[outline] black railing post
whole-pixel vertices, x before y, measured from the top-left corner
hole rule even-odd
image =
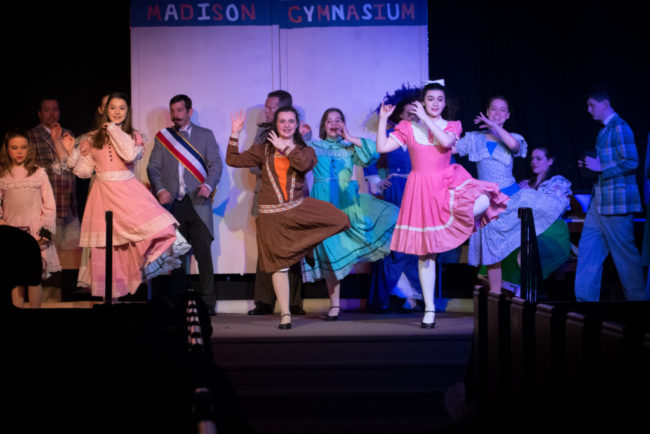
[[[532,303],[536,303],[541,299],[545,298],[542,286],[542,276],[540,259],[535,228],[534,220],[531,208],[519,208],[518,213],[521,223],[521,246],[520,250],[521,258],[521,297]]]
[[[106,211],[105,215],[106,227],[106,233],[105,272],[105,304],[112,304],[112,251],[113,215],[112,211]]]

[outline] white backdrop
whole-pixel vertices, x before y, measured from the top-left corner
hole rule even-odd
[[[381,20],[332,26],[332,9],[315,24],[322,25],[326,17],[330,19],[325,27],[310,27],[306,21],[308,8],[320,6],[319,2],[250,2],[259,19],[266,6],[276,16],[287,10],[288,4],[295,20],[298,6],[303,8],[303,27],[288,29],[281,18],[262,25],[246,25],[250,20],[233,25],[220,21],[215,25],[180,25],[173,14],[159,14],[163,21],[141,25],[143,18],[135,16],[142,10],[147,11],[143,1],[133,0],[131,39],[133,124],[149,137],[145,159],[138,166],[138,176],[146,183],[146,165],[156,131],[171,125],[167,104],[172,96],[183,92],[192,98],[194,109],[193,123],[214,130],[223,160],[230,131],[230,114],[239,108],[247,112],[247,123],[239,145],[242,150],[250,146],[258,122],[263,121],[263,105],[268,92],[283,88],[291,93],[296,106],[317,135],[321,114],[329,107],[339,107],[346,114],[348,129],[357,136],[374,137],[376,121],[374,110],[384,95],[406,83],[417,85],[428,79],[427,25],[408,25],[408,5],[416,3],[416,11],[426,14],[426,2],[406,3],[406,23],[392,26]],[[218,274],[254,273],[257,255],[254,219],[249,215],[255,180],[248,170],[228,168],[224,162],[224,170],[213,205],[216,238],[213,247],[214,270]],[[207,10],[226,11],[228,3],[212,2],[211,10],[202,2],[186,2],[195,6],[194,19]],[[338,2],[343,5],[356,5],[360,16],[364,5],[359,2]],[[159,10],[169,12],[169,6],[163,4]],[[178,9],[175,17],[182,17]]]

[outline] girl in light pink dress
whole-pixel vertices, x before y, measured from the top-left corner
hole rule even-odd
[[[20,228],[31,234],[39,242],[43,264],[42,278],[46,279],[53,273],[61,270],[59,259],[51,239],[56,227],[56,206],[51,185],[44,169],[36,166],[34,162],[35,150],[28,140],[27,133],[17,130],[11,130],[6,133],[0,152],[0,225],[9,225]],[[29,304],[31,308],[41,308],[42,286],[28,286]],[[24,299],[24,287],[17,287],[12,289],[12,300],[15,306],[22,307]]]
[[[476,180],[460,165],[450,163],[453,148],[462,131],[460,121],[446,121],[442,115],[446,107],[446,96],[444,87],[437,83],[431,83],[422,88],[423,101],[415,101],[412,111],[419,121],[402,120],[390,135],[386,136],[387,120],[394,110],[394,106],[381,105],[377,137],[377,151],[383,153],[390,152],[404,145],[408,147],[412,166],[406,185],[398,219],[391,243],[391,250],[419,255],[418,272],[423,292],[425,314],[421,324],[422,328],[433,328],[435,324],[434,288],[435,284],[435,261],[437,253],[454,249],[466,241],[478,225],[484,225],[505,209],[508,197],[500,192],[497,184]]]
[[[81,227],[80,247],[91,247],[90,262],[82,265],[79,272],[80,278],[89,277],[92,296],[105,296],[106,226],[105,212],[113,211],[113,259],[112,278],[113,298],[135,293],[142,281],[163,274],[182,265],[178,257],[191,248],[176,230],[178,223],[174,217],[159,204],[157,200],[133,174],[133,164],[143,153],[143,141],[141,135],[132,128],[127,96],[121,93],[114,93],[109,96],[101,128],[93,132],[74,150],[74,140],[68,139],[63,143],[72,153],[68,160],[74,174],[83,178],[90,178],[95,171],[96,178],[88,197]]]

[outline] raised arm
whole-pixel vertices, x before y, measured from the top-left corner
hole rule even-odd
[[[239,152],[239,139],[240,133],[244,126],[246,115],[242,111],[238,111],[231,115],[231,132],[227,147],[226,160],[226,164],[232,167],[240,167],[238,168],[261,166],[263,163],[264,156],[263,154],[264,144],[255,144],[248,150],[242,153]]]
[[[511,134],[501,126],[487,118],[481,111],[478,116],[475,118],[474,123],[479,124],[479,128],[485,129],[489,129],[492,134],[509,148],[513,154],[517,154],[520,149],[520,142]]]
[[[448,149],[453,147],[457,140],[457,136],[449,132],[444,131],[434,123],[433,119],[427,114],[424,107],[420,101],[414,101],[411,113],[413,113],[419,118],[421,122],[425,124],[436,140],[438,144]]]
[[[387,137],[386,130],[387,132],[387,124],[388,118],[393,112],[396,106],[392,105],[384,105],[382,101],[379,113],[379,119],[376,143],[377,152],[382,153],[388,153],[399,148],[400,144],[392,137]]]

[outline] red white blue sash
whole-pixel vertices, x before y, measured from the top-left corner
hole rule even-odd
[[[156,133],[156,138],[202,185],[207,177],[207,166],[203,157],[192,145],[173,128],[166,128]]]

